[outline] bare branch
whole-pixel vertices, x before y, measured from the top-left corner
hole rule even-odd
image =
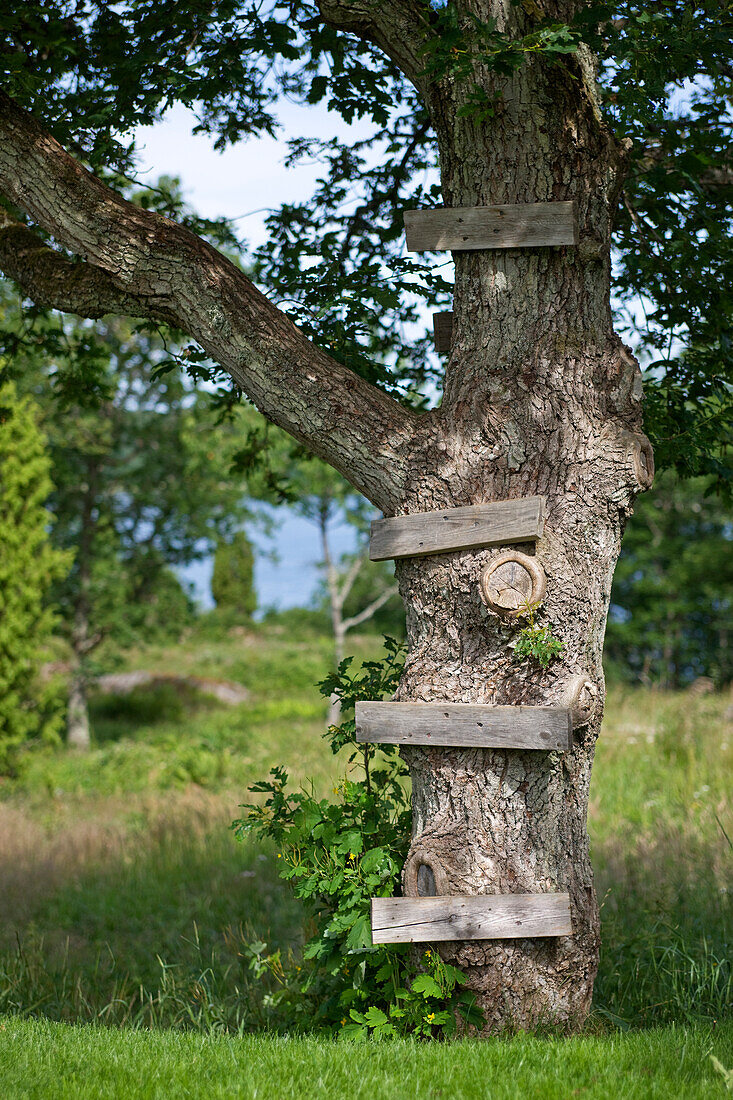
[[[74,297],[71,282],[64,303],[76,313],[91,304],[88,282],[98,270],[105,274],[109,305],[113,303],[112,287],[119,292],[118,306],[129,303],[128,312],[137,317],[164,318],[193,337],[231,376],[264,415],[333,466],[378,507],[388,512],[398,505],[408,469],[409,446],[418,428],[418,417],[319,349],[225,257],[191,231],[156,213],[135,207],[83,168],[30,116],[0,91],[0,191],[63,246],[96,270],[84,269],[87,282]],[[41,277],[29,251],[27,285]],[[48,300],[58,278],[45,282]]]
[[[339,602],[342,608],[349,594],[358,575],[368,558],[368,549],[366,549],[357,556],[346,574],[339,590],[338,597]]]
[[[398,586],[394,585],[387,589],[376,599],[359,613],[348,619],[344,620],[342,626],[345,633],[369,619],[390,599],[399,592]]]

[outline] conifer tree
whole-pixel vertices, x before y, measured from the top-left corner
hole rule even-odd
[[[252,545],[245,532],[241,529],[229,540],[220,540],[215,553],[212,580],[212,593],[218,609],[235,613],[241,620],[249,621],[257,605],[256,595],[253,582],[254,576],[254,558]]]
[[[44,505],[52,489],[50,462],[32,400],[18,397],[13,383],[6,383],[0,390],[0,774],[8,775],[16,772],[18,748],[30,738],[52,735],[60,723],[61,714],[47,711],[37,679],[43,648],[53,624],[53,614],[45,598],[53,581],[61,576],[70,565],[70,555],[52,548],[49,539],[49,514]]]

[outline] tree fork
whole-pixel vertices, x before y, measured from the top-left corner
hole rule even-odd
[[[221,365],[264,415],[334,467],[381,509],[394,508],[418,439],[418,416],[320,350],[222,254],[189,230],[156,213],[135,207],[77,163],[37,121],[0,90],[0,192],[75,256],[82,272],[66,281],[59,278],[60,257],[39,240],[35,251],[23,239],[27,260],[20,264],[0,238],[0,260],[30,295],[50,306],[84,314],[92,305],[92,316],[99,316],[97,295],[89,293],[91,284],[112,304],[114,287],[135,316],[171,322],[194,339]]]

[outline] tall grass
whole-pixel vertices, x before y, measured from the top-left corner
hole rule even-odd
[[[623,1025],[722,1018],[733,1010],[731,947],[733,927],[733,848],[730,840],[733,817],[733,729],[725,717],[729,701],[722,697],[621,691],[613,694],[600,743],[593,783],[590,828],[601,903],[603,943],[595,1000],[600,1013]]]
[[[296,951],[303,937],[302,914],[277,877],[274,851],[236,844],[227,828],[249,783],[282,763],[297,777],[313,776],[317,790],[326,792],[345,763],[330,755],[321,741],[326,705],[313,686],[329,667],[327,639],[295,639],[264,627],[255,640],[239,638],[137,654],[137,664],[157,670],[223,677],[245,683],[252,695],[248,704],[228,709],[193,693],[175,698],[154,688],[123,700],[95,699],[96,746],[85,756],[43,751],[30,756],[23,780],[0,790],[0,1013],[137,1026],[238,1032],[273,1025],[267,981],[253,969],[253,942]],[[731,1013],[731,899],[733,855],[733,729],[724,721],[727,699],[612,689],[595,767],[589,823],[602,917],[601,965],[596,987],[596,1026],[628,1028],[672,1021],[716,1021]],[[366,638],[360,652],[374,657],[379,643]]]

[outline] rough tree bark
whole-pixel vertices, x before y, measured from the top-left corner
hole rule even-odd
[[[589,1007],[598,955],[599,924],[586,829],[589,783],[603,700],[601,649],[611,581],[624,522],[636,493],[652,481],[652,453],[641,431],[639,367],[613,332],[609,305],[610,235],[625,156],[599,119],[590,57],[582,52],[551,67],[535,57],[499,85],[479,67],[476,78],[489,92],[502,91],[493,119],[459,114],[471,90],[448,75],[430,84],[419,49],[430,32],[428,7],[419,0],[320,0],[325,20],[377,44],[403,69],[425,99],[439,143],[443,194],[446,206],[576,200],[580,229],[579,247],[456,253],[454,340],[441,408],[421,417],[410,414],[316,349],[239,272],[207,245],[165,219],[131,207],[78,166],[22,112],[5,100],[0,128],[0,190],[80,260],[72,265],[55,251],[26,248],[27,262],[13,261],[8,234],[24,241],[25,227],[0,227],[0,261],[38,301],[94,316],[110,308],[175,321],[224,366],[264,413],[333,465],[389,516],[541,493],[548,500],[545,536],[524,552],[536,554],[547,575],[547,598],[540,614],[564,643],[564,654],[546,670],[512,659],[510,643],[518,625],[483,608],[477,587],[481,570],[501,549],[454,553],[401,562],[397,573],[407,613],[409,656],[398,698],[405,700],[574,705],[579,720],[569,754],[410,749],[414,812],[412,853],[422,852],[436,873],[418,875],[418,882],[453,893],[569,891],[574,935],[562,939],[466,942],[441,949],[463,968],[486,1013],[489,1030],[580,1024]],[[530,29],[532,16],[507,0],[472,0],[457,6],[518,35]],[[546,0],[525,8],[565,20],[582,0]]]

